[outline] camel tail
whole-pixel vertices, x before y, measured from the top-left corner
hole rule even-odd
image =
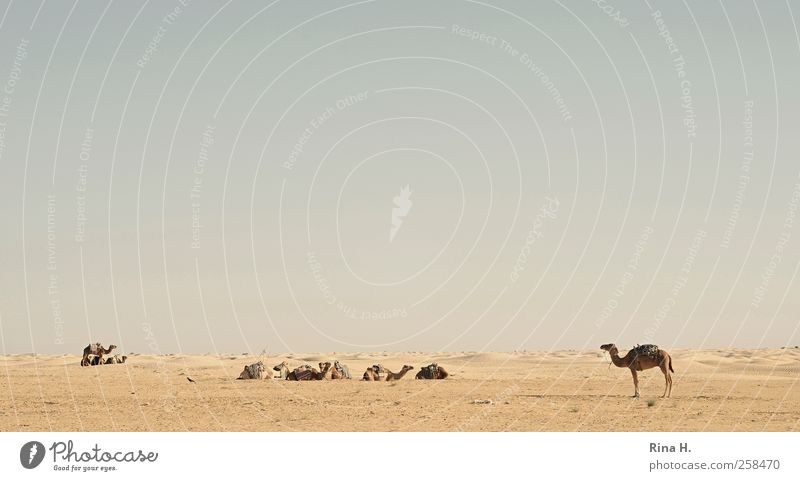
[[[675,372],[672,366],[672,360],[670,356],[669,365],[669,370],[674,373]]]

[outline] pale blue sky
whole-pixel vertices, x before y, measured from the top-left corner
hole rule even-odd
[[[800,130],[798,2],[630,2],[417,1],[191,2],[7,2],[0,4],[0,81],[7,110],[0,117],[0,210],[4,234],[0,239],[0,327],[4,352],[72,352],[91,341],[114,343],[134,352],[591,349],[611,340],[621,345],[650,341],[669,347],[798,345],[798,281],[800,226],[791,222],[800,202]],[[394,199],[407,184],[412,192],[407,215],[393,218]],[[392,222],[401,224],[391,242]]]

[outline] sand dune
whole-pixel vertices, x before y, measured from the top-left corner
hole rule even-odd
[[[447,360],[453,362],[460,363],[458,362],[479,364],[483,363],[494,364],[502,363],[516,357],[518,357],[511,353],[476,353],[472,354],[446,356],[438,356],[436,360]]]
[[[657,369],[640,373],[642,399],[631,399],[633,388],[629,371],[608,365],[608,358],[598,351],[486,353],[289,353],[265,356],[240,354],[174,355],[130,355],[127,364],[81,368],[78,355],[38,356],[28,354],[0,356],[0,429],[7,431],[145,430],[188,431],[228,430],[261,431],[281,430],[476,431],[608,431],[705,431],[797,431],[800,426],[800,349],[672,350],[675,372],[672,399],[658,400],[663,391],[663,377]],[[368,366],[379,363],[396,372],[406,363],[416,368],[397,382],[327,381],[300,383],[275,380],[235,381],[244,364],[261,360],[270,368],[286,359],[291,366],[336,359],[347,364],[356,379]],[[439,362],[453,374],[447,381],[416,381],[413,374],[428,362]],[[646,401],[658,399],[651,407]]]

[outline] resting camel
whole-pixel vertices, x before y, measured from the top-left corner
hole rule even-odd
[[[105,364],[123,364],[127,361],[127,356],[125,355],[119,356],[121,355],[115,355],[110,357],[105,360]]]
[[[374,366],[367,368],[361,380],[370,381],[386,381],[399,380],[409,371],[414,369],[413,366],[405,365],[402,368],[399,373],[395,373],[387,369],[380,365],[374,365]]]
[[[297,381],[302,380],[299,375],[310,377],[311,373],[316,370],[306,363],[305,365],[302,365],[287,373],[286,380]]]
[[[333,372],[335,368],[333,364],[329,363],[331,367],[326,371],[324,369],[326,363],[322,362],[318,363],[320,373],[321,372],[325,373],[323,377],[323,379],[325,379],[329,380],[333,379]]]
[[[337,359],[332,366],[331,371],[331,379],[352,379],[350,374],[349,369],[346,365],[340,363]]]
[[[249,365],[245,365],[243,370],[237,379],[237,380],[258,379],[264,379],[266,372],[265,368],[262,361],[257,362]]]
[[[638,346],[628,352],[624,357],[620,358],[618,348],[613,344],[605,344],[600,347],[603,350],[609,352],[612,362],[615,366],[629,368],[633,378],[635,389],[634,397],[638,398],[640,395],[637,371],[641,371],[659,366],[665,377],[665,390],[662,398],[671,396],[672,378],[670,372],[674,372],[670,355],[665,351],[660,349],[654,345],[646,345]]]
[[[430,365],[422,368],[416,375],[415,379],[434,379],[432,380],[446,379],[450,374],[442,367],[435,363]]]
[[[301,366],[292,371],[287,375],[286,380],[299,381],[324,380],[331,367],[331,362],[325,362],[324,364],[320,363],[321,371],[318,370],[308,365]]]
[[[283,362],[273,367],[273,370],[279,372],[279,378],[282,379],[287,379],[289,372],[288,364],[284,360]]]
[[[98,356],[97,364],[104,364],[103,355],[108,354],[118,346],[111,344],[107,350],[99,343],[93,343],[84,348],[81,366],[87,366],[91,365],[89,360],[89,356],[92,355]]]

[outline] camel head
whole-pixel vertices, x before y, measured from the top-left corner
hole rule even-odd
[[[122,356],[121,357],[121,362],[124,363],[125,363],[128,357],[129,356],[124,355]]]
[[[117,346],[112,344],[111,344],[108,349],[108,350],[112,350],[117,348]]]
[[[414,369],[414,367],[409,365],[404,365],[402,369],[404,371],[409,371]]]
[[[273,367],[273,370],[276,371],[280,371],[284,368],[287,368],[288,370],[288,366],[285,360],[283,362]]]
[[[326,362],[324,363],[320,362],[319,365],[321,371],[326,371],[330,369],[332,364],[330,362]]]
[[[617,347],[612,343],[608,344],[605,344],[600,346],[600,350],[601,349],[610,353],[613,351],[617,351]]]

